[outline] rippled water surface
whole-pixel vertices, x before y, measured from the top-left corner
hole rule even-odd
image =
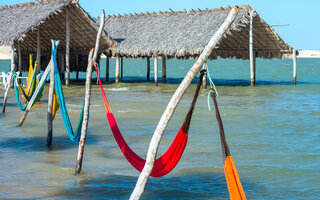
[[[249,87],[249,62],[240,60],[219,60],[209,62],[210,72],[220,94],[219,105],[230,149],[248,199],[320,199],[320,59],[298,59],[298,85],[292,87],[292,61],[288,59],[280,60],[257,60],[257,86]],[[116,143],[108,126],[102,99],[97,85],[93,83],[90,113],[90,119],[84,158],[83,169],[80,175],[74,175],[74,168],[79,144],[70,141],[65,130],[59,110],[54,122],[53,131],[53,146],[46,148],[46,116],[48,87],[45,87],[44,95],[39,106],[31,110],[22,128],[17,126],[22,113],[17,106],[13,90],[11,90],[5,114],[0,113],[0,198],[27,199],[127,199],[135,185],[139,173],[126,161]],[[170,174],[162,178],[150,178],[143,196],[144,199],[229,199],[228,192],[224,176],[220,142],[217,123],[213,112],[209,112],[207,106],[207,91],[202,89],[195,111],[191,125],[188,144],[180,162]],[[160,83],[158,88],[151,82],[145,81],[146,61],[129,59],[124,61],[124,83],[104,85],[113,111],[123,135],[129,144],[140,156],[144,157],[154,130],[170,98],[187,71],[193,64],[194,60],[169,60],[167,72],[168,84]],[[196,85],[192,84],[180,103],[163,137],[159,151],[159,155],[165,152],[183,122]],[[64,87],[64,92],[72,123],[76,126],[84,96],[84,83],[74,82],[70,88]],[[8,71],[9,61],[0,61],[0,71]],[[111,60],[111,80],[114,81],[114,60]],[[2,105],[4,90],[0,88],[0,100]],[[101,64],[103,76],[105,73],[105,60]]]

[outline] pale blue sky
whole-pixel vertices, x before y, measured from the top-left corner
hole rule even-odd
[[[320,50],[320,41],[319,37],[320,33],[320,10],[320,0],[163,0],[159,1],[151,0],[119,0],[115,1],[107,0],[79,0],[80,4],[91,16],[95,17],[100,15],[102,9],[104,9],[107,14],[117,14],[162,11],[166,11],[170,8],[176,11],[186,9],[201,9],[223,7],[237,5],[249,5],[253,7],[268,24],[275,25],[290,24],[290,26],[280,27],[275,27],[276,32],[289,44],[298,49]],[[0,6],[5,5],[26,2],[29,0],[0,0]]]

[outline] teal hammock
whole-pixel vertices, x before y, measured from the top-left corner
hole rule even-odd
[[[19,83],[17,79],[16,74],[13,75],[14,82],[14,86],[16,97],[17,102],[18,106],[19,107],[21,111],[25,111],[28,105],[30,100],[34,94],[35,90],[36,80],[35,74],[34,72],[33,83],[29,83],[32,84],[32,91],[30,95],[27,95]],[[40,98],[42,94],[44,88],[45,82],[41,85],[39,93],[37,95],[35,100],[32,105],[32,108],[35,105]],[[24,107],[20,99],[19,89],[19,87],[22,92],[24,97],[26,98],[28,102]],[[36,71],[36,66],[35,69]]]
[[[84,102],[83,104],[81,112],[79,121],[75,133],[72,127],[65,102],[61,81],[57,64],[55,49],[56,49],[55,44],[55,42],[52,49],[52,55],[54,66],[55,86],[56,93],[58,98],[60,108],[64,124],[67,132],[72,142],[73,141],[79,141],[81,133],[83,119],[84,107]]]

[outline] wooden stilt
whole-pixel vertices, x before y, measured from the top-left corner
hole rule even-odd
[[[65,82],[66,86],[70,86],[70,48],[70,16],[69,7],[66,7],[66,59],[66,65]]]
[[[18,70],[20,74],[20,77],[22,77],[22,65],[21,50],[21,43],[18,39]],[[21,83],[21,79],[20,78],[19,83]]]
[[[10,89],[10,85],[13,79],[13,75],[15,67],[14,54],[14,42],[12,42],[11,51],[11,70],[8,83],[4,96],[2,111],[4,114],[5,112],[7,99]]]
[[[77,65],[76,77],[77,81],[79,78],[79,71],[80,67],[79,62],[79,54],[76,54],[76,67]]]
[[[106,82],[109,82],[109,66],[110,62],[109,64],[110,59],[108,55],[106,59]]]
[[[119,70],[120,66],[119,61],[119,57],[116,57],[116,64],[115,79],[115,83],[119,83],[119,72],[120,68]]]
[[[154,58],[154,82],[157,87],[158,85],[158,79],[157,75],[158,71],[158,59],[156,55]]]
[[[86,84],[85,102],[84,109],[83,121],[82,125],[81,136],[79,143],[79,147],[76,166],[75,173],[78,174],[80,173],[82,165],[83,157],[85,142],[88,123],[89,113],[90,98],[91,92],[91,82],[92,68],[93,60],[96,60],[98,55],[99,46],[100,40],[104,26],[105,18],[105,14],[103,10],[101,17],[99,30],[97,36],[94,52],[93,57],[92,59],[92,50],[90,53],[88,59],[87,75]]]
[[[166,57],[164,56],[162,56],[162,83],[166,83]]]
[[[147,79],[149,82],[150,78],[150,59],[148,56],[147,61]]]
[[[52,114],[53,100],[55,85],[54,68],[52,68],[50,74],[50,82],[48,98],[48,102],[47,119],[48,126],[47,139],[47,146],[49,147],[52,143]],[[56,47],[58,46],[59,42],[59,41],[54,42],[52,39],[52,46],[55,42]],[[51,61],[53,59],[52,55],[51,57]]]
[[[207,71],[204,73],[203,80],[203,89],[207,89]],[[207,64],[205,62],[203,65],[203,69],[202,67],[203,70],[207,70]]]
[[[145,186],[152,171],[160,142],[161,138],[166,127],[175,110],[176,107],[186,90],[198,72],[205,61],[205,58],[209,56],[216,45],[220,40],[230,26],[234,20],[238,12],[237,7],[234,7],[230,12],[225,21],[215,33],[206,46],[202,53],[202,56],[199,57],[193,66],[189,71],[175,92],[170,101],[158,124],[150,143],[148,151],[145,165],[142,171],[136,184],[135,188],[130,197],[131,200],[140,199],[143,192],[144,192]]]
[[[39,25],[37,33],[37,48],[36,61],[38,62],[37,73],[38,74],[40,73],[41,69],[41,28]]]
[[[296,85],[297,73],[297,69],[296,71],[297,66],[297,62],[296,57],[297,53],[296,55],[296,51],[297,50],[293,49],[293,53],[292,57],[293,61],[293,85]]]
[[[255,75],[256,71],[255,54],[253,48],[253,14],[251,11],[250,16],[250,23],[249,40],[249,49],[250,65],[250,78],[251,86],[254,86],[255,84]]]
[[[60,71],[61,77],[61,81],[62,83],[65,79],[65,55],[63,54],[61,54],[61,62]]]
[[[123,57],[121,57],[121,80],[123,80]]]

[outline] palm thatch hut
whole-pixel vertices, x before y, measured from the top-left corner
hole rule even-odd
[[[95,39],[98,29],[93,20],[83,9],[78,3],[78,0],[36,0],[35,2],[31,2],[0,7],[0,46],[11,45],[13,49],[17,51],[19,64],[18,70],[28,70],[28,55],[32,53],[37,56],[37,60],[41,63],[41,69],[44,69],[50,59],[51,47],[51,39],[60,40],[60,44],[58,50],[58,57],[62,74],[66,71],[66,81],[68,81],[69,72],[76,71],[84,71],[86,67],[87,63],[88,52],[95,46]],[[109,48],[117,44],[104,33],[101,40],[101,47],[105,49]]]
[[[168,12],[129,14],[114,16],[107,16],[105,30],[110,37],[117,42],[118,45],[106,51],[107,56],[135,58],[158,58],[156,57],[182,59],[195,58],[199,56],[210,39],[225,20],[231,8],[217,8],[219,9],[193,10],[188,10],[177,12]],[[208,59],[226,58],[251,59],[251,80],[254,84],[255,64],[255,57],[266,58],[282,58],[289,54],[293,54],[293,48],[280,38],[270,25],[269,25],[249,6],[240,6],[238,14],[230,29],[229,28]],[[165,77],[165,62],[162,69]]]

